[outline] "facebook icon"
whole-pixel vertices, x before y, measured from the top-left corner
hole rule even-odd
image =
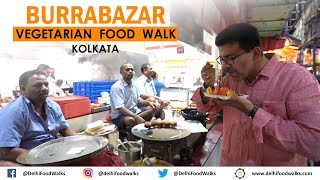
[[[16,178],[16,169],[7,169],[7,177],[10,178]]]

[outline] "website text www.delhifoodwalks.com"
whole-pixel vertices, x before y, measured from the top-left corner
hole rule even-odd
[[[307,172],[291,171],[268,171],[264,172],[252,172],[252,175],[255,176],[312,176],[312,172]]]

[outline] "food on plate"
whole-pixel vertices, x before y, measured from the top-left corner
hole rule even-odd
[[[86,133],[92,135],[97,135],[102,134],[108,131],[112,131],[114,129],[114,125],[110,126],[106,124],[105,123],[103,120],[99,120],[88,124],[86,129],[85,130]]]
[[[104,124],[103,120],[100,120],[87,124],[87,128],[85,128],[89,131],[94,131],[99,129],[103,127],[104,125]]]
[[[152,125],[151,122],[147,121],[144,123],[144,126],[147,128],[151,128]]]
[[[162,127],[163,125],[163,121],[159,119],[157,121],[156,119],[157,125],[157,126]]]
[[[93,135],[97,135],[101,134],[105,132],[105,128],[103,127],[101,127],[101,128],[93,130],[87,129],[84,131],[88,134]]]
[[[227,87],[220,87],[220,89],[217,88],[219,88],[218,86],[216,87],[215,88],[213,91],[211,87],[208,87],[206,91],[209,94],[217,95],[226,96],[237,96],[236,92],[231,89]]]
[[[177,126],[177,122],[175,120],[171,120],[170,122],[170,126],[173,127]]]
[[[157,126],[157,120],[151,120],[150,122],[152,126]]]
[[[168,120],[163,120],[163,127],[165,128],[169,128],[170,126],[170,121]]]

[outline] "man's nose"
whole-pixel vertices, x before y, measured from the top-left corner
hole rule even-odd
[[[50,88],[46,85],[44,83],[41,87],[41,91],[48,91],[49,89]]]

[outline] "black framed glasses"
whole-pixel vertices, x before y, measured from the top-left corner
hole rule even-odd
[[[227,58],[223,58],[220,56],[217,58],[216,59],[217,62],[222,65],[224,63],[228,64],[229,65],[233,64],[235,60],[235,59],[244,54],[249,52],[250,51],[245,51],[243,52],[238,55],[231,57]]]

